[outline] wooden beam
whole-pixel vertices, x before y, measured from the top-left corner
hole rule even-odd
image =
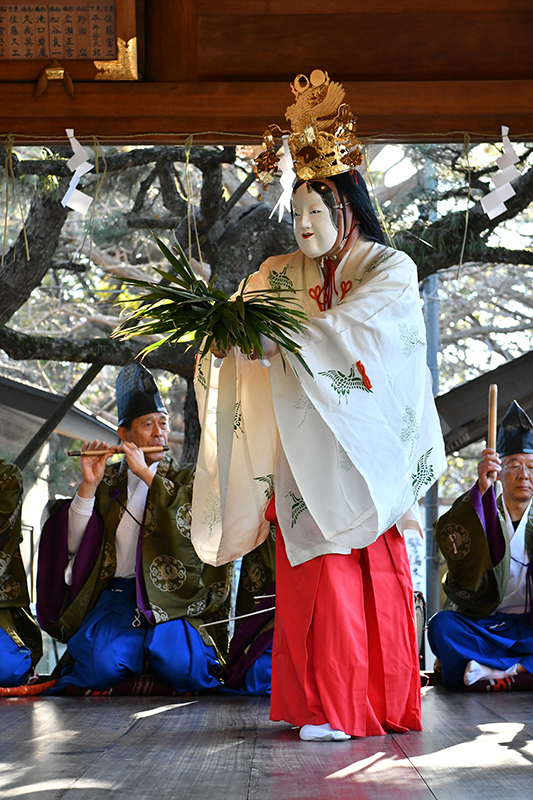
[[[178,83],[76,83],[74,99],[69,98],[60,84],[54,82],[43,96],[34,100],[32,84],[0,84],[0,137],[12,133],[19,144],[40,141],[65,142],[65,127],[74,127],[77,136],[85,137],[98,136],[102,142],[129,142],[133,136],[146,143],[182,141],[185,134],[198,133],[197,141],[222,143],[258,141],[269,123],[285,126],[284,112],[292,97],[287,83],[226,82]],[[513,139],[533,139],[533,80],[504,81],[349,82],[345,84],[347,100],[358,117],[358,133],[364,139],[411,141],[462,140],[464,131],[469,132],[474,140],[497,140],[501,138],[500,125],[508,125]]]
[[[372,4],[365,0],[352,0],[348,3],[344,0],[306,0],[304,4],[301,0],[256,0],[252,3],[248,0],[197,0],[198,14],[206,16],[220,14],[240,16],[247,15],[265,16],[286,14],[313,15],[326,13],[332,15],[344,14],[348,10],[358,16],[377,13],[400,13],[404,14],[435,11],[436,5],[441,12],[484,12],[531,11],[531,0],[441,0],[437,3],[433,0],[372,0]]]
[[[437,1],[430,12],[354,12],[349,3],[341,14],[321,13],[309,15],[288,12],[259,16],[253,13],[227,14],[224,2],[216,13],[198,16],[198,80],[217,81],[291,81],[299,73],[309,74],[315,68],[326,69],[333,81],[415,81],[520,79],[533,77],[530,42],[533,25],[533,5],[526,11],[443,11]]]
[[[196,0],[146,0],[146,56],[145,77],[151,81],[196,81],[198,77],[198,33]]]

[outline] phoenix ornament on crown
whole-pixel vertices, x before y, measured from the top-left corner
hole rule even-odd
[[[256,160],[256,174],[265,187],[272,180],[279,161],[275,138],[288,134],[288,142],[297,178],[304,181],[325,178],[354,170],[362,161],[360,142],[356,135],[356,118],[352,114],[349,106],[343,102],[345,91],[342,85],[331,81],[327,73],[321,70],[314,70],[308,79],[305,75],[298,75],[290,86],[297,101],[287,108],[285,116],[292,126],[292,133],[282,131],[278,125],[272,125],[266,130],[263,140],[263,151]]]

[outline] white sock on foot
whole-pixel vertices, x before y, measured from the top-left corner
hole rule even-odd
[[[512,676],[516,674],[516,664],[504,671],[491,668],[472,660],[467,665],[465,671],[463,680],[465,685],[469,686],[482,679],[503,679],[508,676]]]
[[[299,735],[302,740],[307,741],[344,741],[349,740],[351,736],[339,730],[333,730],[329,722],[321,725],[315,725],[307,724],[301,727]]]

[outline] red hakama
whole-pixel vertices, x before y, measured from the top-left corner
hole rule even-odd
[[[420,682],[411,575],[404,539],[394,526],[367,548],[352,550],[349,555],[331,554],[319,556],[293,568],[288,561],[282,535],[276,521],[276,616],[273,650],[271,719],[299,726],[329,723],[333,728],[357,737],[381,735],[391,731],[421,730]],[[266,518],[275,521],[275,507],[273,499],[267,510]]]

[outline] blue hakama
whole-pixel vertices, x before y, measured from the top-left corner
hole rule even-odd
[[[0,686],[5,687],[12,687],[21,685],[26,683],[28,677],[32,666],[32,658],[31,651],[25,646],[20,647],[13,640],[1,627],[0,629]]]
[[[490,616],[476,621],[457,612],[445,610],[434,615],[428,623],[428,637],[432,650],[441,662],[443,684],[447,689],[456,690],[464,688],[463,677],[468,662],[472,660],[494,669],[505,670],[519,662],[527,671],[533,673],[533,629],[530,613],[519,614],[498,612]]]
[[[95,607],[84,620],[80,628],[70,640],[67,649],[76,662],[65,668],[55,686],[49,693],[57,693],[70,685],[99,690],[108,689],[134,674],[142,674],[146,661],[150,670],[180,693],[193,692],[219,687],[220,683],[216,676],[221,669],[214,648],[205,644],[197,630],[185,619],[170,620],[151,627],[138,613],[134,579],[114,578],[108,588],[103,591]]]

